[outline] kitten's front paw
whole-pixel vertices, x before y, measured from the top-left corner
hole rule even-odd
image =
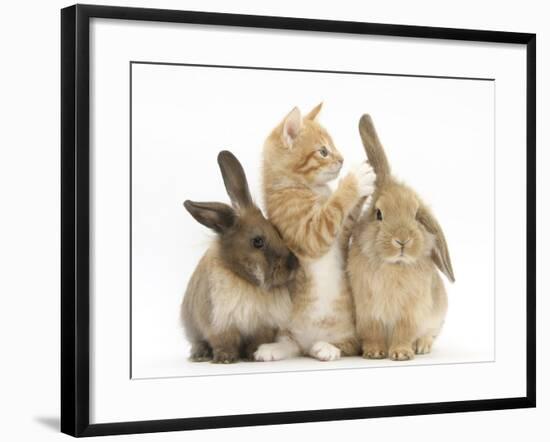
[[[268,343],[260,345],[254,353],[254,360],[262,362],[275,361],[281,360],[285,358],[285,350],[280,343]]]
[[[390,348],[389,353],[390,359],[397,361],[401,361],[410,360],[414,358],[414,352],[412,348],[408,347],[393,347],[395,348]]]
[[[341,350],[333,345],[327,342],[319,341],[314,344],[309,352],[311,356],[321,361],[331,361],[339,359],[341,355]]]
[[[355,179],[357,183],[359,195],[361,197],[365,197],[371,195],[375,189],[375,185],[376,175],[371,165],[367,162],[363,162],[354,167],[350,172],[350,173]]]

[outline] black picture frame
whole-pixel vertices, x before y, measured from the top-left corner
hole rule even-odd
[[[75,5],[61,10],[61,431],[73,436],[89,436],[246,426],[413,415],[535,407],[536,403],[536,116],[536,34],[459,29],[263,16],[87,5]],[[371,407],[254,414],[142,421],[90,424],[89,414],[90,310],[90,228],[89,77],[89,23],[91,18],[102,18],[289,30],[351,34],[457,40],[475,42],[511,43],[526,46],[527,103],[526,127],[527,191],[527,232],[526,239],[527,255],[526,302],[527,335],[526,380],[527,390],[525,396],[500,399],[411,404]]]

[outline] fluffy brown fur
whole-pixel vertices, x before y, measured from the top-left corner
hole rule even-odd
[[[383,358],[387,356],[395,360],[405,360],[413,358],[415,354],[429,353],[433,342],[442,327],[447,309],[447,295],[437,267],[453,282],[454,276],[445,238],[439,225],[429,210],[414,191],[391,176],[389,164],[370,117],[364,114],[360,122],[360,134],[369,159],[377,175],[377,186],[370,207],[357,224],[353,232],[347,268],[356,308],[357,332],[362,345],[363,356],[367,358]]]
[[[358,344],[355,336],[352,301],[347,280],[344,271],[344,260],[349,236],[346,230],[353,222],[349,215],[356,216],[365,197],[372,193],[375,175],[365,162],[341,180],[335,192],[331,193],[327,183],[337,177],[343,164],[343,157],[336,148],[330,134],[315,120],[321,108],[321,103],[303,119],[298,109],[294,108],[269,136],[264,144],[263,177],[264,193],[268,217],[279,230],[287,245],[300,259],[301,267],[291,291],[293,302],[292,316],[287,334],[277,343],[261,346],[256,355],[257,360],[271,360],[294,356],[301,352],[321,360],[330,360],[339,358],[341,354],[349,355],[358,354]]]
[[[275,332],[281,327],[286,327],[291,307],[288,285],[293,278],[298,265],[298,260],[285,245],[279,234],[252,202],[243,169],[237,159],[229,152],[220,152],[218,160],[226,188],[231,199],[233,207],[221,203],[185,201],[185,207],[198,222],[214,230],[218,236],[199,263],[190,280],[181,306],[181,318],[188,338],[192,345],[190,358],[194,361],[212,360],[217,363],[233,363],[240,357],[251,359],[258,346],[274,340]]]

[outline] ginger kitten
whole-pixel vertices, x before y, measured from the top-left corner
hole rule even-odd
[[[345,272],[345,262],[351,225],[358,216],[365,198],[374,192],[375,173],[368,163],[362,163],[341,180],[336,190],[332,193],[327,183],[338,177],[343,163],[343,157],[336,148],[329,134],[315,119],[322,107],[322,102],[303,118],[298,108],[294,108],[269,136],[264,144],[263,173],[263,186],[268,218],[277,228],[288,246],[299,258],[302,266],[291,289],[293,307],[288,330],[281,332],[276,343],[262,344],[255,354],[255,359],[261,361],[279,360],[303,354],[325,361],[338,359],[342,355],[358,355],[359,345],[355,335],[354,314],[351,294]]]

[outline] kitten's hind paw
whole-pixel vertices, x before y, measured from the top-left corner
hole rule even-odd
[[[254,360],[262,362],[275,361],[281,360],[286,358],[286,348],[281,344],[276,342],[274,343],[269,343],[260,345],[254,353]]]
[[[331,361],[335,360],[340,359],[341,354],[341,350],[328,342],[320,341],[314,344],[309,351],[309,355],[321,361]]]

